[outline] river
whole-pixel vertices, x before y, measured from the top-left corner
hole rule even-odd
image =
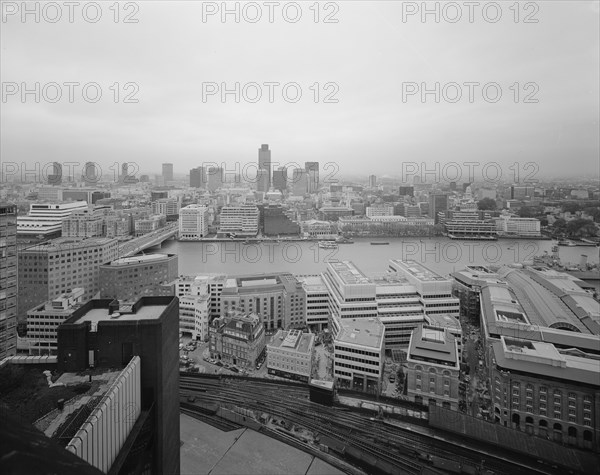
[[[352,244],[341,244],[335,249],[320,249],[316,241],[266,242],[244,244],[240,242],[183,242],[172,240],[166,241],[160,250],[152,249],[149,253],[173,253],[178,255],[179,275],[190,275],[206,273],[223,273],[231,275],[287,271],[297,274],[317,274],[325,271],[327,260],[352,260],[367,276],[387,271],[389,259],[411,259],[420,262],[439,274],[445,276],[468,265],[505,264],[524,263],[547,250],[549,254],[555,241],[533,240],[463,241],[440,238],[408,239],[392,238],[378,239],[374,238],[358,239]],[[599,248],[578,246],[574,247],[559,247],[560,257],[563,263],[579,264],[582,254],[587,256],[588,262],[596,264],[599,260]],[[389,245],[370,245],[376,241],[389,242]]]

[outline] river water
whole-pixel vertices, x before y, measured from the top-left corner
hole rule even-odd
[[[320,249],[316,241],[266,242],[244,244],[240,242],[181,242],[173,240],[166,241],[160,250],[156,249],[146,252],[155,253],[173,253],[178,255],[179,275],[190,275],[209,273],[224,273],[230,275],[238,275],[267,272],[289,271],[295,274],[317,274],[325,271],[327,260],[352,260],[367,276],[387,271],[389,259],[410,259],[418,261],[439,274],[445,276],[468,265],[511,264],[531,261],[534,256],[543,254],[546,250],[549,254],[556,241],[534,240],[501,240],[489,242],[477,241],[460,241],[441,238],[415,238],[355,239],[354,244],[341,244],[335,249]],[[599,262],[599,248],[577,246],[573,247],[558,247],[562,263],[579,263],[582,255],[586,256],[589,263]],[[371,245],[376,241],[389,243],[389,245]]]

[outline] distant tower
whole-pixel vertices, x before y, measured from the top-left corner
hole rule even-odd
[[[304,196],[308,191],[308,175],[306,171],[301,169],[293,169],[292,186],[292,195],[299,196]]]
[[[284,167],[280,167],[273,172],[273,188],[280,191],[284,194],[287,190],[287,169]]]
[[[258,151],[258,170],[267,170],[268,181],[268,185],[266,190],[267,192],[271,185],[271,152],[269,148],[268,144],[262,144],[260,149]]]
[[[370,175],[369,178],[369,187],[372,188],[376,188],[377,184],[377,177],[374,175]]]
[[[434,223],[437,224],[439,223],[439,218],[438,213],[443,212],[448,210],[448,194],[438,193],[432,192],[429,196],[429,216],[434,219]]]
[[[47,178],[48,180],[48,184],[55,185],[61,184],[62,180],[62,165],[58,162],[53,162],[51,172],[48,176]]]
[[[190,187],[199,188],[204,188],[206,184],[205,170],[204,167],[198,167],[190,170]]]
[[[256,187],[257,191],[265,193],[269,191],[269,181],[268,170],[264,169],[259,169],[257,172],[257,178],[256,176],[257,183]]]
[[[314,193],[318,191],[319,185],[319,162],[305,162],[305,170],[308,175],[308,193]]]
[[[162,166],[162,174],[164,178],[165,183],[170,182],[168,181],[173,181],[173,164],[171,163],[163,163]]]
[[[208,171],[207,181],[207,185],[208,191],[213,192],[222,187],[223,183],[223,169],[219,167],[211,167]]]
[[[128,175],[128,170],[129,166],[127,162],[123,162],[121,166],[121,171],[119,179],[119,182],[124,183],[125,183],[126,179]]]

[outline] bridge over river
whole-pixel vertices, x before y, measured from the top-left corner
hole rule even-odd
[[[161,245],[164,241],[175,237],[178,233],[178,224],[177,222],[171,223],[165,227],[151,233],[119,243],[119,257],[130,257],[135,255],[142,251],[152,247]]]

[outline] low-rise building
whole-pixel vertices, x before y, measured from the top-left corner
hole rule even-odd
[[[155,214],[148,217],[136,219],[134,222],[135,236],[138,237],[155,231],[165,226],[166,224],[166,216],[161,214]]]
[[[311,275],[307,276],[296,276],[298,280],[303,286],[306,296],[306,325],[310,331],[320,331],[327,328],[330,316],[329,305],[329,296],[327,288],[320,275]]]
[[[452,279],[443,277],[434,272],[423,265],[413,260],[405,260],[391,259],[389,262],[389,270],[398,273],[406,278],[410,284],[414,285],[419,296],[426,315],[443,314],[448,314],[459,319],[460,311],[460,300],[452,295]]]
[[[30,205],[30,209],[27,216],[17,217],[17,235],[41,235],[45,237],[60,236],[62,231],[62,224],[64,220],[77,210],[87,210],[87,202],[83,201],[59,203],[34,203]]]
[[[216,318],[211,323],[209,329],[209,348],[211,357],[226,363],[242,367],[254,368],[266,345],[266,334],[264,326],[256,313],[239,313]]]
[[[102,238],[59,238],[20,250],[18,254],[18,285],[19,289],[18,308],[18,320],[23,323],[26,319],[26,312],[33,307],[46,301],[57,297],[73,288],[80,287],[85,289],[84,300],[92,299],[100,290],[99,269],[101,265],[116,259],[119,253],[119,246],[116,239]]]
[[[332,327],[334,350],[334,375],[339,386],[376,394],[380,392],[384,358],[384,326],[375,318],[358,318],[342,319],[334,316],[331,321]]]
[[[385,325],[385,349],[391,351],[397,349],[405,350],[409,344],[412,331],[419,325],[424,323],[425,316],[419,295],[414,285],[411,285],[404,277],[393,274],[385,274],[374,278],[378,318]]]
[[[271,330],[282,328],[286,329],[304,327],[306,323],[305,313],[306,303],[305,292],[300,282],[290,273],[283,272],[272,274],[260,274],[228,278],[221,294],[222,309],[224,314],[228,312],[254,312],[258,314],[266,329]]]
[[[353,208],[348,206],[324,206],[319,209],[319,216],[321,220],[334,222],[337,221],[340,217],[353,216],[355,213]]]
[[[507,215],[504,215],[494,219],[498,235],[510,237],[510,236],[521,237],[528,237],[532,238],[541,236],[541,225],[540,220],[533,218],[526,218]]]
[[[271,341],[267,346],[267,366],[269,374],[280,376],[302,381],[307,382],[311,379],[312,369],[313,352],[315,343],[315,336],[311,333],[304,333],[299,330],[279,330],[274,336]]]
[[[459,319],[449,315],[439,314],[435,314],[424,317],[428,327],[445,330],[455,337],[456,344],[458,352],[459,361],[462,361],[463,352],[462,349],[462,340],[463,334],[461,325]]]
[[[333,239],[338,236],[337,227],[335,224],[328,221],[311,220],[301,221],[301,231],[304,236],[313,239]]]
[[[460,363],[456,338],[451,332],[445,329],[423,325],[413,331],[407,355],[406,365],[407,369],[407,393],[410,399],[417,403],[427,405],[439,405],[454,410],[458,410],[459,386],[459,377]]]
[[[80,288],[76,288],[71,291],[63,294],[55,298],[33,308],[27,312],[27,335],[24,343],[30,355],[56,355],[57,351],[57,330],[60,324],[72,316],[73,312],[80,307],[83,302],[84,289]]]
[[[270,205],[263,208],[263,219],[264,226],[263,233],[268,236],[289,235],[298,235],[300,231],[300,227],[293,217],[294,213],[292,211],[284,209],[281,205]]]
[[[367,207],[366,210],[366,216],[370,218],[381,216],[393,216],[394,212],[394,208],[392,205],[378,204],[374,204]]]
[[[210,297],[207,290],[201,291],[197,294],[188,294],[179,297],[180,333],[188,335],[194,340],[208,341],[208,333],[209,319],[209,303]]]
[[[152,210],[154,214],[161,214],[167,217],[167,221],[171,221],[175,220],[180,210],[180,203],[177,198],[162,198],[152,202]]]
[[[520,268],[503,267],[498,270],[499,282],[487,282],[480,290],[481,322],[485,351],[484,356],[489,378],[492,416],[496,422],[535,435],[578,447],[590,449],[597,448],[600,437],[600,373],[598,369],[598,336],[600,332],[600,312],[597,301],[579,287],[568,275],[539,266]]]
[[[248,204],[242,204],[238,205],[226,205],[221,209],[220,220],[219,234],[224,235],[228,235],[233,234],[241,236],[257,236],[259,229],[259,211],[256,205]]]
[[[149,254],[117,259],[108,263],[101,265],[99,269],[100,289],[100,297],[129,301],[136,300],[143,296],[160,296],[173,294],[170,284],[178,277],[178,256],[174,254]]]
[[[187,276],[181,276],[174,281],[174,287],[175,295],[181,299],[184,295],[199,295],[198,289],[202,289],[205,285],[209,296],[208,307],[208,315],[209,323],[215,318],[221,316],[221,297],[222,291],[226,283],[227,279],[226,275],[222,274],[205,274],[207,275]]]
[[[207,236],[208,232],[208,207],[195,204],[191,204],[183,208],[179,211],[179,240],[199,240]]]

